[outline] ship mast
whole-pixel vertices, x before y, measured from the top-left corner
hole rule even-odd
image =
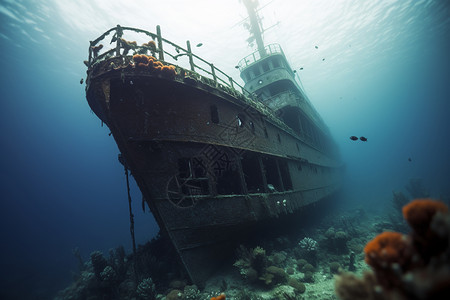
[[[262,37],[259,19],[256,12],[256,8],[258,4],[258,0],[243,0],[248,12],[250,21],[250,32],[256,41],[258,49],[259,52],[261,57],[264,57],[266,54]]]

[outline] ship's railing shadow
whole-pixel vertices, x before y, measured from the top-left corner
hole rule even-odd
[[[125,57],[130,54],[150,54],[155,57],[164,62],[174,64],[187,70],[188,75],[200,77],[199,79],[209,78],[208,80],[218,87],[226,88],[230,88],[237,91],[254,100],[254,96],[250,93],[241,85],[217,67],[193,53],[189,41],[186,42],[186,49],[162,37],[160,28],[158,25],[156,34],[145,30],[117,25],[116,27],[110,29],[95,40],[90,42],[89,53],[89,59],[85,62],[89,69],[100,62],[113,57]],[[112,38],[110,44],[115,45],[110,49],[106,49],[105,45],[99,43],[112,33]],[[138,40],[144,38],[150,37],[152,41],[138,45]],[[127,32],[126,37],[136,38],[135,41],[130,42],[131,39],[126,40],[122,37],[126,36],[123,32]]]

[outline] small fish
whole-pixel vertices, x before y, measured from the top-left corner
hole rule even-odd
[[[234,67],[237,69],[239,69],[239,66],[237,65]]]
[[[352,136],[349,138],[353,141],[359,140],[358,139],[358,137],[354,136]]]
[[[323,58],[322,61],[325,61],[325,58]]]
[[[302,67],[298,70],[303,70],[305,68]]]
[[[204,44],[200,43],[199,43],[195,46],[198,47],[200,47]]]
[[[83,84],[84,80],[85,79],[81,78],[80,83],[81,84]]]
[[[318,46],[315,46],[315,49],[318,49]]]
[[[410,162],[413,160],[409,157],[408,160]]]
[[[361,141],[366,142],[367,140],[367,138],[363,136],[361,136],[360,139]]]

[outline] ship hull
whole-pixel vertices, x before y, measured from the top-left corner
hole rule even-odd
[[[169,236],[190,279],[200,287],[229,253],[238,237],[258,222],[267,222],[296,212],[336,192],[340,186],[341,163],[326,152],[313,146],[274,119],[267,116],[264,111],[233,91],[192,77],[171,78],[129,67],[91,73],[87,87],[87,99],[94,112],[109,127],[127,166],[137,183],[147,204],[163,232]]]

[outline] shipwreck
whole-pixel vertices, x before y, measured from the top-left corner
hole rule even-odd
[[[244,84],[242,86],[211,63],[194,54],[189,41],[183,47],[163,38],[159,25],[154,33],[145,30],[119,26],[112,28],[90,43],[86,84],[86,98],[92,110],[110,130],[121,153],[120,160],[132,174],[143,195],[143,204],[148,206],[160,227],[162,233],[168,235],[189,278],[198,285],[202,285],[234,244],[230,242],[257,222],[273,222],[333,194],[340,188],[342,167],[337,148],[328,129],[302,89],[298,76],[293,71],[279,44],[264,45],[255,3],[247,0],[245,4],[249,13],[252,37],[256,41],[257,50],[241,60],[237,66]],[[145,43],[131,42],[129,37],[140,37]]]

